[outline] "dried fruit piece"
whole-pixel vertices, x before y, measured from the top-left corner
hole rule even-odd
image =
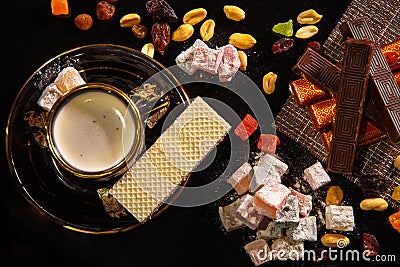
[[[246,49],[248,49],[254,46],[256,43],[257,42],[255,38],[249,34],[237,33],[233,33],[229,38],[229,44],[231,44],[237,48],[245,50]]]
[[[172,34],[172,40],[177,42],[181,42],[186,40],[190,38],[193,34],[194,33],[194,29],[192,25],[190,24],[181,24]]]
[[[96,13],[99,20],[110,20],[113,16],[115,12],[115,6],[114,6],[108,2],[103,0],[98,2],[96,8]]]
[[[363,250],[366,251],[366,256],[370,256],[372,257],[377,255],[379,251],[380,247],[378,242],[375,236],[371,234],[365,233],[363,233]]]
[[[141,18],[138,14],[134,13],[130,13],[123,16],[120,20],[120,26],[123,27],[132,27],[134,25],[140,24],[141,20]]]
[[[259,138],[259,140],[257,144],[257,148],[260,149],[260,150],[272,155],[275,154],[276,148],[280,145],[280,141],[279,137],[273,134],[261,134]]]
[[[302,12],[297,16],[297,22],[300,24],[315,24],[319,22],[322,18],[323,16],[319,14],[313,9],[309,9]]]
[[[398,156],[397,156],[393,164],[396,169],[400,170],[400,155]]]
[[[397,212],[389,216],[388,220],[392,227],[400,233],[400,211]]]
[[[146,2],[146,9],[147,11],[154,21],[159,22],[157,21],[174,22],[178,20],[178,18],[171,6],[164,0],[151,0]]]
[[[382,198],[367,198],[369,199],[365,199],[360,202],[360,208],[363,210],[370,211],[368,210],[382,211],[386,210],[388,206],[388,203]]]
[[[137,25],[133,25],[131,29],[132,33],[138,38],[144,38],[146,36],[147,32],[147,27],[143,25],[139,24]]]
[[[327,233],[321,237],[321,241],[324,246],[331,247],[338,247],[338,246],[342,248],[346,246],[350,243],[350,241],[345,235],[339,234]]]
[[[225,5],[223,9],[224,12],[227,18],[236,21],[240,21],[244,19],[245,17],[245,11],[242,9],[236,6],[232,5]]]
[[[291,19],[286,22],[284,22],[278,23],[273,26],[272,31],[278,34],[283,35],[289,37],[291,37],[293,34],[293,20]]]
[[[393,199],[399,201],[400,201],[400,186],[396,186],[393,191],[391,196],[392,198]]]
[[[332,186],[328,189],[326,197],[326,205],[339,205],[341,202],[343,198],[343,193],[342,189],[338,186]]]
[[[144,45],[141,50],[142,53],[147,55],[148,56],[153,58],[154,56],[154,45],[152,43],[148,43]]]
[[[207,15],[207,11],[203,8],[197,8],[192,10],[191,10],[186,13],[183,18],[183,23],[188,24],[195,25],[203,20]]]
[[[312,41],[308,43],[307,46],[308,47],[309,47],[315,51],[319,53],[320,53],[322,49],[321,44],[317,41]]]
[[[51,10],[53,15],[58,16],[66,16],[70,14],[70,9],[69,7],[68,0],[52,0],[51,3]]]
[[[76,27],[82,30],[87,30],[91,28],[93,24],[93,20],[91,16],[88,14],[79,14],[79,15],[75,17],[74,22],[76,26]]]
[[[272,50],[273,54],[276,54],[284,52],[288,50],[292,47],[294,43],[294,39],[290,38],[281,38],[272,44]]]
[[[215,25],[215,21],[211,19],[207,19],[209,20],[204,21],[200,28],[200,36],[201,36],[203,41],[207,41],[211,39],[213,37],[214,33]]]
[[[162,55],[164,55],[165,50],[170,41],[170,27],[168,23],[164,22],[161,22],[153,24],[152,29],[152,42],[156,51],[157,51]]]
[[[275,73],[271,72],[270,72],[265,75],[264,74],[263,81],[263,86],[264,92],[268,94],[272,94],[274,92],[275,88],[275,84],[277,79],[277,75]]]
[[[316,26],[312,25],[307,25],[309,26],[300,27],[302,28],[298,29],[295,35],[295,37],[299,38],[300,39],[307,39],[317,34],[319,30],[318,29]]]
[[[247,139],[258,127],[258,123],[256,119],[254,118],[249,114],[247,114],[243,119],[237,126],[234,131],[235,134],[240,137],[243,141]]]
[[[239,58],[240,62],[240,66],[239,69],[243,71],[246,71],[247,67],[247,56],[245,52],[239,50],[238,53]]]

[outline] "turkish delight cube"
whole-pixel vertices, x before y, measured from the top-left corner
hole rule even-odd
[[[294,242],[290,240],[287,236],[273,240],[271,245],[272,259],[275,260],[285,261],[286,260],[301,260],[303,259],[304,251],[304,242]]]
[[[222,59],[218,69],[219,79],[220,82],[228,82],[232,80],[236,73],[239,69],[240,65],[240,62],[237,50],[233,45],[229,44],[219,48],[217,49],[222,51]]]
[[[289,226],[297,225],[299,222],[299,203],[297,197],[292,195],[289,195],[287,199],[285,204],[282,209],[276,216],[276,223],[284,228],[291,227]]]
[[[341,231],[353,231],[353,229],[355,225],[353,211],[353,207],[351,206],[346,206],[328,205],[330,206],[326,206],[325,211],[326,229],[336,230]]]
[[[258,149],[272,155],[275,154],[276,150],[276,148],[280,145],[280,141],[279,137],[273,134],[261,134],[258,141],[257,146]]]
[[[227,181],[232,185],[236,192],[240,195],[242,195],[248,191],[250,183],[249,174],[252,169],[251,165],[247,162],[245,162],[242,166],[237,169]]]
[[[299,205],[299,213],[300,217],[308,217],[312,209],[312,196],[310,195],[303,194],[299,192],[291,187],[290,187],[291,195],[297,196]]]
[[[322,165],[318,160],[317,162],[304,170],[304,177],[314,191],[327,184],[330,183],[331,180],[329,176]]]
[[[290,193],[290,191],[285,185],[278,183],[272,182],[264,185],[257,191],[255,195],[254,204],[257,210],[262,214],[274,219],[278,213],[282,210],[283,207],[286,202],[286,200]]]
[[[196,49],[197,48],[201,47],[205,48],[209,47],[202,41],[203,40],[197,39],[196,40],[191,47],[190,47],[184,51],[183,51],[176,57],[175,61],[178,66],[189,75],[193,75],[196,71],[198,69],[192,66],[192,62],[194,58],[194,53]]]
[[[314,216],[310,216],[308,217],[300,218],[299,223],[290,227],[286,230],[286,234],[289,238],[291,240],[296,242],[299,241],[317,241],[317,224],[316,217]]]
[[[213,49],[212,49],[208,47],[204,47],[200,46],[202,47],[197,47],[194,52],[194,54],[192,62],[192,67],[199,69],[212,74],[217,74],[219,66],[221,62],[223,53],[221,50]]]
[[[265,239],[257,239],[245,245],[244,248],[251,259],[255,266],[258,266],[270,260],[272,260],[271,259],[269,251],[269,247]]]
[[[262,220],[264,216],[258,212],[255,208],[254,203],[254,196],[247,194],[241,198],[241,201],[238,206],[236,210],[236,217],[252,230],[255,230],[258,226]]]
[[[258,128],[258,123],[256,119],[249,114],[246,114],[246,115],[243,119],[237,126],[234,131],[234,133],[244,141]]]
[[[253,193],[256,191],[264,184],[271,182],[281,183],[281,177],[286,173],[288,169],[288,165],[283,162],[274,156],[269,154],[264,154],[260,159],[256,165],[253,169],[254,171],[251,176],[250,185],[250,192]]]
[[[37,104],[47,111],[50,111],[54,104],[62,95],[62,93],[53,82],[47,86],[46,87],[43,91],[37,102]]]
[[[54,83],[61,92],[64,93],[70,90],[75,87],[85,84],[86,84],[85,80],[82,78],[78,71],[78,70],[71,66],[68,66],[61,70],[54,81]]]
[[[219,207],[219,213],[220,219],[225,230],[229,232],[238,229],[245,227],[245,224],[236,217],[236,213],[235,212],[240,202],[240,199],[235,200],[235,201],[228,205]]]
[[[275,220],[273,220],[267,225],[266,229],[262,230],[258,230],[256,233],[257,238],[262,238],[268,240],[274,239],[278,238],[283,237],[283,227],[282,229],[281,225],[277,224]]]

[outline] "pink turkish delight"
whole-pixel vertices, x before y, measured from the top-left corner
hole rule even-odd
[[[252,169],[251,165],[247,162],[245,162],[240,168],[235,171],[231,177],[227,180],[234,188],[236,192],[240,195],[242,195],[248,191],[250,183],[249,174]]]
[[[177,65],[184,71],[189,75],[193,75],[196,71],[197,69],[192,66],[192,62],[194,58],[194,53],[196,49],[200,47],[207,48],[209,47],[204,43],[204,42],[199,39],[197,39],[191,47],[190,47],[186,50],[182,52],[177,56],[175,60]]]
[[[257,210],[262,214],[274,219],[276,216],[282,209],[285,204],[288,197],[291,191],[284,185],[276,182],[273,182],[263,185],[255,194],[254,204]]]
[[[263,219],[264,216],[257,211],[254,206],[254,197],[248,194],[243,197],[242,197],[241,201],[236,210],[236,217],[251,229],[254,230],[256,229]]]
[[[329,176],[322,165],[318,160],[317,162],[304,170],[304,177],[314,191],[327,184],[330,183],[331,180]]]
[[[221,62],[223,54],[221,50],[212,49],[207,47],[199,47],[195,49],[192,63],[192,67],[213,74],[217,74],[219,66]]]
[[[291,195],[297,196],[299,204],[299,213],[300,217],[308,217],[312,209],[312,196],[303,194],[290,187]]]
[[[222,47],[218,48],[218,50],[222,51],[222,59],[218,69],[219,79],[220,82],[227,82],[231,81],[233,77],[234,77],[240,66],[240,62],[237,50],[233,45],[229,44]]]

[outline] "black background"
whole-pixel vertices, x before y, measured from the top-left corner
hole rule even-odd
[[[22,197],[7,165],[5,142],[1,142],[1,215],[3,227],[0,236],[0,259],[12,266],[157,266],[253,266],[242,247],[249,238],[240,236],[240,232],[227,234],[222,229],[216,212],[217,203],[191,208],[170,207],[160,216],[140,227],[122,234],[101,235],[83,234],[66,229],[50,221],[39,213]],[[315,0],[213,1],[187,1],[169,0],[180,20],[171,24],[172,31],[179,25],[184,14],[192,8],[203,7],[207,9],[209,18],[216,20],[215,36],[207,43],[212,47],[226,45],[230,34],[236,32],[251,33],[257,40],[257,44],[248,51],[248,69],[245,73],[261,88],[262,76],[272,70],[279,76],[275,93],[266,96],[273,113],[277,114],[289,95],[288,82],[298,78],[290,69],[305,47],[308,41],[315,40],[323,43],[349,4],[351,0]],[[7,1],[1,13],[7,17],[2,26],[3,68],[1,97],[1,128],[5,137],[7,117],[17,93],[30,75],[46,61],[62,52],[82,45],[100,43],[112,43],[139,49],[152,38],[149,33],[144,39],[137,39],[128,29],[119,27],[119,18],[128,13],[139,13],[142,17],[142,23],[151,28],[152,21],[145,9],[145,1],[133,0],[119,0],[115,3],[116,13],[111,21],[98,21],[95,15],[96,1],[88,0],[69,0],[72,12],[70,18],[56,18],[51,15],[50,0],[33,1]],[[294,46],[284,54],[272,55],[271,46],[279,37],[271,33],[272,25],[293,19],[295,32],[300,26],[296,21],[297,14],[312,7],[324,16],[318,24],[319,34],[307,41],[295,40]],[[356,218],[357,224],[368,225],[369,231],[377,236],[381,246],[381,254],[395,254],[400,259],[400,235],[389,227],[386,217],[395,211],[389,209],[385,212],[364,214]],[[195,28],[194,36],[184,43],[171,42],[163,56],[156,53],[154,58],[166,66],[174,65],[175,56],[199,37],[199,23]],[[232,22],[225,18],[222,9],[225,4],[238,5],[246,11],[246,20],[239,22]],[[290,153],[286,156],[296,161],[299,154],[314,160],[296,144],[282,136],[282,152]],[[88,31],[77,30],[72,19],[80,13],[90,13],[94,19],[94,26]],[[203,94],[200,88],[187,87],[187,92],[190,97]],[[192,179],[201,179],[202,173],[194,173]],[[333,266],[347,264],[343,263],[328,263]],[[360,193],[355,189],[346,193]],[[346,263],[360,265],[366,263]],[[348,183],[342,180],[338,183]]]

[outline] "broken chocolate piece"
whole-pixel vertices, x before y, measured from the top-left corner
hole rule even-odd
[[[340,79],[340,86],[336,96],[336,104],[335,120],[333,124],[333,134],[332,139],[328,153],[327,170],[331,172],[345,174],[351,174],[353,169],[362,117],[367,90],[371,60],[373,53],[374,45],[372,41],[364,40],[357,40],[352,38],[345,41],[345,52]]]

